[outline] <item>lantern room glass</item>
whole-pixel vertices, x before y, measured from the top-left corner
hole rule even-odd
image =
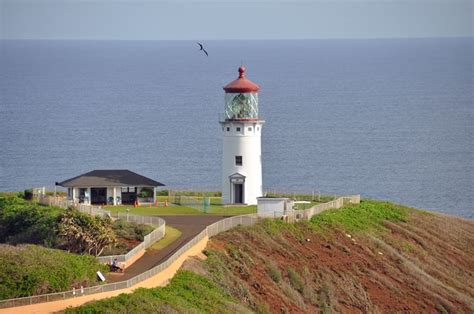
[[[251,119],[258,119],[258,93],[225,93],[225,119],[228,120]]]

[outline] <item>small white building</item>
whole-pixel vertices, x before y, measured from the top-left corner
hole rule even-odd
[[[275,218],[284,216],[289,214],[293,212],[294,201],[288,198],[259,197],[257,207],[257,213],[259,217],[266,218]]]
[[[222,185],[222,200],[223,204],[242,204],[253,205],[257,204],[257,198],[262,196],[262,168],[261,145],[261,134],[264,121],[259,118],[258,97],[259,86],[246,78],[245,77],[245,67],[239,67],[239,77],[224,87],[225,93],[225,112],[223,117],[220,122],[222,128],[223,140]]]
[[[165,184],[163,184],[128,170],[95,170],[55,184],[68,188],[68,200],[74,203],[79,203],[97,205],[109,205],[134,204],[137,200],[143,203],[156,203],[156,188]]]

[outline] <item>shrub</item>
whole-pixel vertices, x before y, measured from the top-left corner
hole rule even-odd
[[[302,279],[298,273],[292,268],[288,268],[288,277],[291,285],[297,290],[301,293],[305,292],[304,291],[305,285]]]
[[[27,200],[32,200],[33,198],[33,190],[31,189],[28,189],[24,190],[24,199]]]
[[[62,248],[75,253],[84,253],[100,255],[105,248],[115,243],[115,235],[112,229],[112,220],[108,217],[102,218],[98,216],[93,216],[80,212],[73,208],[70,208],[63,214],[58,217],[58,237]]]
[[[50,249],[34,245],[24,245],[12,246],[11,245],[0,245],[0,276],[1,280],[0,289],[0,299],[23,297],[38,294],[50,293],[69,290],[75,287],[93,285],[97,283],[96,274],[98,270],[104,272],[108,269],[103,265],[99,264],[94,257],[87,255],[77,255],[54,249]]]
[[[152,226],[144,224],[139,224],[132,222],[128,222],[124,220],[120,219],[121,220],[116,220],[113,224],[113,229],[117,237],[120,237],[125,239],[132,240],[143,241],[145,236],[151,232],[152,232],[154,228]]]
[[[24,200],[19,194],[12,194],[6,195],[4,194],[0,196],[0,241],[13,244],[22,243],[26,243],[43,244],[49,246],[54,246],[57,241],[56,232],[56,220],[58,216],[63,210],[56,207],[43,206],[35,203]]]
[[[270,277],[275,283],[279,283],[281,280],[281,275],[280,271],[276,265],[271,261],[269,261],[267,267],[267,271]]]
[[[141,188],[140,192],[136,195],[141,198],[148,198],[153,197],[153,189],[151,188],[143,187],[145,188]]]

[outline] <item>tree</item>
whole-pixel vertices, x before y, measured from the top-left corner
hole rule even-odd
[[[86,253],[97,256],[100,255],[105,248],[115,243],[116,239],[112,227],[112,221],[110,217],[105,217],[103,218],[79,212],[76,208],[69,208],[65,213],[59,216],[58,233],[59,242],[61,247],[71,252],[78,253]]]

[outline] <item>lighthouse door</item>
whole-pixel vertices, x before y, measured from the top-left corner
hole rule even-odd
[[[234,203],[239,203],[239,204],[243,203],[243,184],[234,184]]]

